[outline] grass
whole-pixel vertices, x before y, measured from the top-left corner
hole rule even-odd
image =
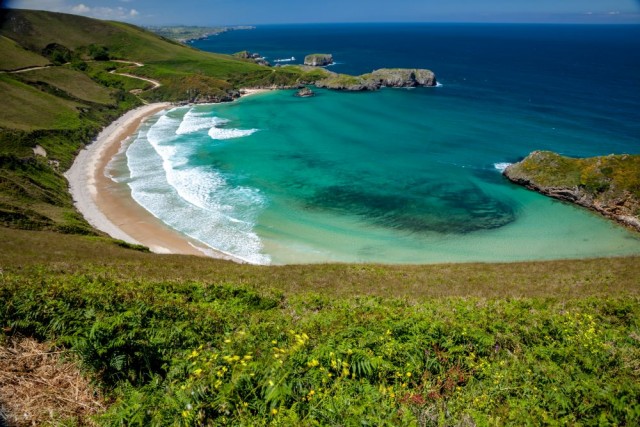
[[[31,83],[43,82],[58,89],[79,100],[107,105],[113,105],[115,102],[113,91],[101,85],[88,77],[85,73],[65,67],[51,67],[43,69],[30,71],[18,74],[19,78]]]
[[[92,384],[78,369],[77,358],[71,353],[46,343],[41,343],[29,338],[17,337],[9,340],[5,346],[0,346],[0,407],[6,416],[6,420],[0,414],[0,422],[6,421],[8,425],[19,427],[37,425],[63,425],[66,420],[73,418],[75,425],[84,426],[95,425],[90,421],[90,416],[105,410]]]
[[[25,49],[14,41],[0,35],[0,70],[13,70],[37,66],[49,65],[49,60],[40,55]]]
[[[124,264],[110,267],[107,256],[122,250],[115,247],[92,265],[61,253],[48,255],[53,262],[4,269],[0,298],[0,323],[9,331],[48,340],[77,354],[112,404],[98,419],[100,425],[407,425],[520,425],[533,423],[633,425],[640,421],[640,303],[635,279],[628,288],[620,286],[620,271],[613,269],[572,295],[546,289],[538,296],[508,297],[511,287],[498,289],[482,266],[385,267],[381,266],[321,266],[303,269],[316,280],[322,276],[333,287],[292,287],[301,271],[296,267],[270,269],[199,260],[208,265],[208,273],[194,280],[193,258],[155,256],[155,262],[139,262],[147,255],[129,250]],[[451,286],[429,290],[443,275],[473,295],[451,297]],[[410,293],[402,284],[423,278],[423,294]],[[387,297],[377,296],[380,282],[397,287]],[[544,263],[546,271],[561,271],[562,264]],[[520,264],[516,270],[533,274],[532,265]],[[139,268],[157,271],[142,275],[132,266],[139,263]],[[40,252],[50,249],[38,238]],[[388,275],[399,274],[395,283]],[[472,274],[476,281],[464,283]],[[561,275],[547,282],[562,281]],[[595,265],[612,261],[594,260]],[[346,293],[340,285],[351,287]]]
[[[98,274],[118,280],[139,277],[151,281],[199,281],[223,284],[232,283],[263,289],[276,289],[288,296],[311,291],[339,298],[355,296],[372,296],[388,298],[405,298],[415,301],[444,297],[513,298],[555,298],[559,300],[622,294],[639,296],[640,292],[637,279],[640,275],[640,257],[630,257],[538,262],[500,263],[481,263],[402,266],[330,264],[272,267],[243,265],[205,258],[174,255],[159,255],[121,248],[109,239],[0,228],[0,266],[7,272],[29,271],[39,266],[45,266],[53,276],[58,273],[67,275]]]
[[[0,79],[0,90],[3,94],[3,111],[0,115],[0,128],[6,128],[22,130],[49,129],[60,129],[77,128],[80,124],[77,108],[78,104],[72,101],[44,92],[26,84],[6,74],[1,74]]]
[[[551,152],[540,151],[534,153],[518,164],[515,171],[524,173],[539,185],[547,187],[580,187],[592,193],[604,192],[610,189],[617,192],[628,191],[640,199],[640,155],[614,155],[585,158],[570,158]]]

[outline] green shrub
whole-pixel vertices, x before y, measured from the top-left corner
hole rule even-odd
[[[551,299],[441,299],[418,304],[370,297],[356,297],[339,300],[309,293],[286,298],[273,292],[259,292],[243,286],[222,284],[116,281],[98,276],[51,276],[46,270],[23,276],[5,276],[0,292],[0,323],[14,332],[51,340],[75,350],[115,402],[100,419],[102,425],[385,425],[533,424],[630,425],[640,423],[640,341],[638,337],[640,300],[636,297],[558,301]]]

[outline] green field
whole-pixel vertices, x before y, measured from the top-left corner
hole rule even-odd
[[[78,150],[120,114],[149,100],[184,100],[193,95],[224,96],[241,87],[264,85],[284,86],[321,79],[324,71],[286,67],[273,69],[240,59],[197,51],[130,25],[61,14],[31,11],[10,11],[11,23],[0,28],[0,67],[6,70],[57,63],[44,69],[0,74],[3,108],[0,112],[0,329],[0,425],[104,425],[108,426],[299,425],[419,426],[550,425],[639,425],[640,413],[640,257],[520,263],[401,266],[347,264],[254,266],[191,256],[161,255],[112,239],[93,229],[74,208],[63,172],[69,168]],[[11,346],[27,337],[42,342],[52,360],[66,361],[76,375],[86,377],[96,392],[88,394],[100,411],[96,414],[65,408],[78,394],[78,383],[46,383],[59,399],[57,406],[47,406],[45,378],[37,378],[32,389],[26,386],[32,354],[15,353]],[[108,72],[113,70],[157,79],[163,86],[154,90],[149,83]],[[18,395],[30,397],[29,417],[11,404]],[[625,179],[627,169],[614,164],[606,177]],[[5,373],[19,359],[24,372]],[[113,59],[143,62],[140,68]],[[33,152],[36,145],[46,150],[46,158]]]

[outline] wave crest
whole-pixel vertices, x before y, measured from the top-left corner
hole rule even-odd
[[[199,113],[191,109],[184,116],[178,128],[175,132],[175,134],[180,135],[192,133],[205,129],[207,129],[227,123],[228,120],[213,116],[211,116],[206,113]]]

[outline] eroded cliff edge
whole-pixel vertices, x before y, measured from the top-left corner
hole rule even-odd
[[[515,183],[554,198],[571,202],[595,211],[628,227],[640,232],[640,155],[612,155],[588,158],[572,158],[546,151],[534,151],[522,161],[509,166],[503,171],[504,176]]]

